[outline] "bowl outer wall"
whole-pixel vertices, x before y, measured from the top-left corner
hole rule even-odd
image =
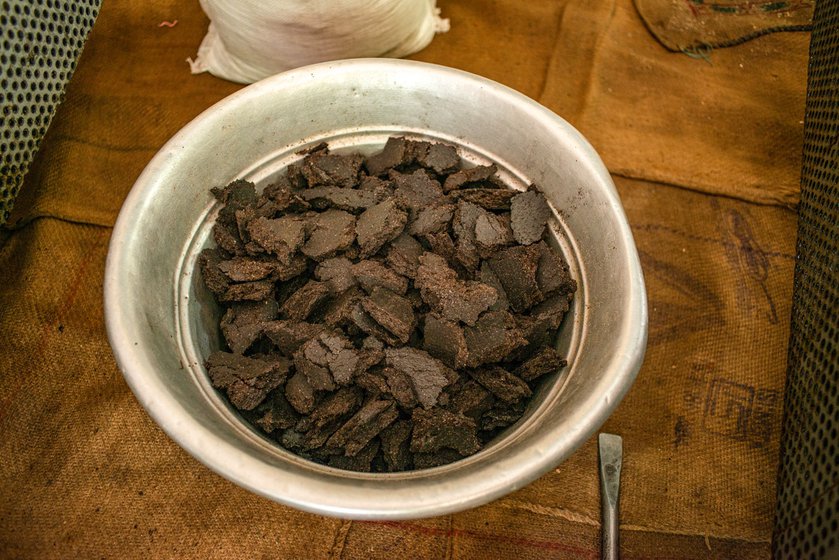
[[[611,177],[594,149],[570,124],[526,96],[485,78],[442,66],[400,60],[360,59],[311,65],[275,76],[245,88],[214,105],[177,133],[156,155],[138,179],[124,203],[111,237],[104,284],[106,327],[118,366],[141,404],[170,437],[215,472],[266,497],[314,513],[359,519],[394,519],[428,517],[475,507],[522,487],[565,459],[601,426],[631,386],[643,360],[647,334],[646,294],[637,251]],[[177,271],[185,240],[194,235],[195,219],[212,203],[207,188],[234,180],[258,155],[284,150],[304,140],[368,129],[433,131],[459,144],[499,156],[524,177],[545,187],[545,192],[579,253],[583,317],[578,352],[563,383],[547,396],[535,415],[512,432],[502,444],[453,465],[396,475],[364,475],[317,466],[242,436],[242,431],[216,412],[194,380],[202,366],[183,363],[177,348]]]

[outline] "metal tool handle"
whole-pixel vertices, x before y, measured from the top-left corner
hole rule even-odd
[[[602,526],[601,541],[601,559],[606,560],[619,560],[620,556],[619,541],[619,515],[620,477],[622,462],[622,440],[620,436],[604,433],[599,435],[599,447],[601,494]]]

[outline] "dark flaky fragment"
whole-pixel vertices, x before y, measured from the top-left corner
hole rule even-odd
[[[257,197],[254,183],[241,179],[234,181],[222,188],[212,188],[211,192],[221,203],[225,205],[222,213],[222,219],[227,212],[231,217],[236,210],[255,202]]]
[[[326,449],[335,451],[342,450],[346,456],[351,457],[359,453],[374,438],[389,425],[397,419],[398,413],[395,402],[391,400],[372,400],[367,403],[333,434],[326,442]]]
[[[413,457],[414,469],[428,469],[449,464],[459,460],[464,457],[454,449],[443,448],[438,451],[433,453],[414,453]]]
[[[357,287],[353,287],[329,299],[313,319],[323,323],[328,326],[334,328],[343,328],[352,323],[352,313],[354,309],[366,295],[364,292]]]
[[[430,206],[446,202],[440,182],[433,179],[422,169],[409,174],[395,174],[393,178],[395,186],[395,195],[398,201],[409,209],[409,221],[413,221],[421,210]]]
[[[495,211],[510,211],[511,199],[520,192],[510,189],[488,188],[468,188],[451,192],[450,197],[456,201],[463,200],[477,205],[485,209]]]
[[[360,361],[359,351],[352,344],[350,340],[339,331],[326,331],[304,343],[301,348],[302,355],[310,362],[328,370],[332,378],[339,385],[347,385],[351,382],[354,375],[359,371]]]
[[[292,189],[297,190],[307,187],[307,183],[302,172],[302,161],[300,162],[292,163],[287,166],[286,173],[287,179]]]
[[[452,220],[452,230],[455,236],[456,257],[460,264],[468,270],[472,271],[476,269],[479,263],[480,259],[476,242],[476,226],[478,218],[487,212],[478,206],[465,201],[459,201],[457,205],[455,213]]]
[[[415,288],[411,288],[405,295],[406,299],[408,299],[413,307],[418,313],[420,317],[429,311],[427,304],[424,301],[419,290]]]
[[[291,279],[299,276],[307,270],[307,258],[301,254],[296,254],[291,257],[288,264],[284,264],[278,261],[276,262],[272,278],[279,281],[286,282]]]
[[[523,415],[525,408],[524,401],[520,401],[514,406],[505,405],[504,407],[498,406],[492,408],[483,415],[479,424],[479,429],[483,431],[493,431],[508,427],[518,421]]]
[[[446,231],[442,231],[437,233],[430,233],[422,236],[422,240],[429,246],[430,252],[442,258],[450,266],[468,274],[462,267],[455,244],[450,234]]]
[[[245,302],[232,305],[225,313],[220,324],[221,331],[231,351],[240,354],[245,352],[259,337],[263,332],[267,324],[275,319],[278,313],[278,303],[272,298],[255,302]]]
[[[229,278],[220,270],[219,265],[223,260],[216,250],[210,249],[205,249],[199,254],[198,261],[198,265],[205,285],[211,292],[217,296],[222,296],[227,290],[231,282]]]
[[[315,269],[315,277],[320,281],[326,284],[329,290],[333,295],[341,293],[356,285],[356,280],[353,271],[353,262],[349,259],[345,257],[334,257],[320,262]]]
[[[381,449],[385,463],[390,471],[395,472],[408,470],[411,466],[412,460],[410,450],[410,439],[412,427],[411,421],[402,419],[404,420],[398,420],[386,428],[380,433]]]
[[[511,360],[523,360],[528,358],[541,347],[550,343],[554,340],[557,329],[561,324],[569,308],[569,295],[559,293],[549,298],[531,309],[528,315],[518,315],[517,320],[524,337],[528,340],[528,344],[510,355]]]
[[[341,336],[343,346],[339,348],[331,345],[330,339],[324,342],[330,349],[334,357],[329,360],[329,368],[336,382],[340,385],[346,385],[350,383],[354,375],[359,372],[364,370],[366,363],[362,358],[363,356],[350,344]]]
[[[234,218],[238,234],[245,245],[246,251],[251,240],[248,230],[249,223],[257,218],[256,209],[252,206],[248,206],[235,211]],[[258,249],[257,252],[261,253],[263,249]]]
[[[511,199],[511,210],[512,228],[516,241],[524,246],[537,242],[541,239],[551,212],[544,195],[535,189],[519,194]]]
[[[275,344],[283,355],[290,357],[296,352],[303,343],[312,338],[317,336],[325,330],[325,326],[320,324],[314,324],[303,321],[285,320],[273,321],[266,324],[263,329],[263,333]]]
[[[359,301],[353,309],[351,313],[351,319],[354,327],[361,332],[381,340],[390,345],[399,345],[399,339],[371,318]]]
[[[395,200],[391,198],[370,207],[359,216],[356,225],[356,232],[361,258],[367,258],[377,253],[385,244],[401,234],[408,220],[408,214],[401,209]]]
[[[441,360],[448,366],[454,369],[459,369],[465,367],[468,357],[468,349],[463,330],[457,322],[451,321],[435,313],[429,313],[425,318],[423,348],[431,355]]]
[[[452,411],[463,415],[470,418],[476,422],[493,406],[495,400],[491,393],[474,380],[469,380],[463,384],[460,390],[453,393],[448,409]]]
[[[287,177],[280,176],[271,183],[264,187],[262,194],[263,203],[272,203],[276,211],[279,212],[290,210],[294,200],[294,195],[290,182]]]
[[[497,172],[497,168],[494,164],[486,166],[478,166],[457,171],[448,176],[445,181],[443,187],[444,191],[448,193],[453,190],[468,187],[475,184],[482,185]]]
[[[247,238],[242,237],[240,227],[243,223],[242,210],[246,211],[250,215],[254,215],[252,206],[256,203],[257,197],[254,184],[244,180],[235,180],[222,189],[212,189],[213,194],[224,205],[220,209],[213,230],[214,237],[218,245],[230,253],[239,255],[244,254],[244,248]],[[240,215],[238,220],[236,214]]]
[[[537,277],[537,269],[540,256],[540,250],[536,245],[530,246],[515,246],[500,250],[488,261],[491,269],[502,285],[511,307],[518,312],[525,311],[534,305],[544,300],[544,296],[539,288]]]
[[[327,186],[335,186],[350,189],[358,185],[363,158],[359,154],[345,155],[331,154],[325,149],[311,154],[304,158],[300,169],[308,187]]]
[[[382,352],[384,350],[385,346],[383,342],[374,336],[368,336],[363,339],[361,349],[361,350]]]
[[[315,391],[305,374],[301,372],[296,372],[288,381],[285,386],[285,396],[294,409],[301,414],[307,414],[311,412],[315,404]]]
[[[455,205],[449,204],[438,204],[423,208],[417,212],[416,218],[410,225],[408,229],[408,234],[420,236],[432,233],[436,233],[447,230],[454,214],[455,210]]]
[[[419,403],[426,408],[430,408],[437,404],[438,398],[443,389],[452,383],[457,378],[457,374],[440,361],[424,351],[408,347],[390,348],[385,350],[385,360],[387,365],[406,374],[410,380]]]
[[[412,414],[413,427],[410,450],[415,453],[433,453],[445,448],[456,450],[461,456],[466,456],[476,452],[481,447],[477,437],[477,430],[475,421],[460,414],[436,407],[429,410],[416,408]]]
[[[511,352],[527,343],[520,330],[513,316],[503,311],[488,311],[481,316],[474,326],[466,326],[464,332],[469,354],[467,361],[468,367],[475,367],[500,361]]]
[[[478,279],[482,282],[492,287],[496,290],[498,297],[496,301],[489,309],[493,311],[505,311],[509,309],[510,305],[505,291],[500,281],[493,271],[487,261],[482,261],[478,277]]]
[[[392,334],[403,344],[407,343],[416,324],[413,307],[408,300],[385,288],[376,287],[371,290],[370,296],[362,300],[362,306],[372,319]]]
[[[238,211],[251,206],[258,200],[254,183],[245,180],[239,179],[234,181],[222,188],[213,188],[211,191],[217,200],[223,204],[218,213],[217,222],[235,228],[236,224],[235,214]]]
[[[393,192],[393,185],[389,180],[385,180],[375,176],[364,176],[361,180],[359,187],[360,190],[371,192],[376,196],[378,202],[381,202],[392,196]]]
[[[413,389],[413,383],[406,373],[400,370],[390,367],[385,367],[381,370],[386,380],[389,392],[400,406],[406,409],[413,409],[417,404],[417,399]]]
[[[451,269],[443,258],[433,253],[425,253],[420,258],[420,263],[415,281],[415,286],[420,289],[423,300],[436,312],[441,316],[452,321],[461,321],[469,325],[474,325],[480,314],[496,302],[498,295],[494,288],[480,282],[459,280],[455,271]]]
[[[303,444],[310,448],[317,448],[323,446],[326,442],[360,407],[363,399],[363,391],[357,387],[344,387],[328,395],[318,403],[307,418],[307,423],[299,428],[306,428]]]
[[[247,227],[251,239],[267,252],[274,255],[284,264],[288,265],[292,257],[301,247],[305,241],[307,230],[309,226],[308,222],[299,216],[287,215],[276,219],[270,219],[263,217],[258,218],[249,223]]]
[[[224,273],[232,282],[245,282],[262,280],[271,276],[274,272],[276,268],[276,264],[266,260],[252,258],[239,256],[218,263],[218,269]]]
[[[369,174],[373,176],[383,175],[392,169],[411,162],[413,158],[407,154],[405,138],[399,137],[392,137],[387,140],[382,151],[369,157],[365,160],[364,164]]]
[[[293,362],[298,375],[300,374],[304,375],[310,387],[315,391],[332,391],[336,389],[335,381],[330,371],[327,367],[321,366],[309,359],[307,355],[306,348],[314,341],[308,341],[295,353]]]
[[[217,246],[229,254],[234,255],[246,255],[245,243],[240,239],[237,231],[233,228],[227,226],[218,221],[212,228],[213,239]]]
[[[420,165],[429,169],[440,175],[451,173],[458,169],[460,161],[456,148],[450,145],[438,143],[420,142],[414,142],[413,150],[416,160]]]
[[[233,284],[230,285],[223,295],[219,296],[218,300],[225,303],[249,301],[259,301],[267,299],[273,295],[274,289],[274,283],[270,281],[257,281],[255,282],[248,282]]]
[[[512,374],[503,368],[495,366],[476,369],[469,372],[474,379],[493,394],[496,398],[508,403],[513,403],[531,395],[531,391],[527,384],[518,377]]]
[[[225,390],[232,404],[241,410],[252,410],[264,400],[268,393],[284,382],[289,368],[289,361],[279,356],[246,357],[242,355],[224,352],[213,352],[207,360],[206,365],[211,382],[214,387]]]
[[[421,140],[412,140],[401,137],[396,137],[388,139],[382,151],[368,158],[366,166],[370,175],[377,175],[393,169],[402,169],[408,167],[422,167],[438,175],[444,175],[456,171],[460,163],[460,159],[454,146]]]
[[[543,302],[535,306],[531,310],[531,314],[534,319],[546,321],[550,326],[550,328],[555,329],[559,327],[570,307],[572,294],[558,294],[547,299]]]
[[[321,186],[299,191],[299,196],[310,204],[313,209],[323,210],[329,208],[334,208],[353,213],[360,213],[375,205],[378,201],[376,194],[371,191],[330,186]]]
[[[540,241],[537,245],[539,256],[537,271],[537,281],[540,290],[546,297],[556,292],[568,293],[572,293],[576,291],[576,282],[571,278],[568,265],[559,252],[549,247],[544,241]]]
[[[359,359],[358,372],[361,373],[369,370],[383,361],[384,357],[384,343],[374,336],[365,337],[359,350]]]
[[[475,243],[478,252],[481,258],[489,258],[497,251],[502,248],[513,244],[514,240],[509,218],[507,215],[497,215],[490,212],[484,211],[477,217],[475,225]]]
[[[551,346],[545,346],[514,370],[513,373],[525,381],[528,382],[534,381],[544,375],[556,372],[567,364],[566,360]]]
[[[373,260],[362,260],[353,265],[352,272],[356,280],[363,289],[369,293],[378,287],[387,289],[397,294],[404,295],[407,290],[408,284],[407,279],[398,274],[388,267],[380,262]]]
[[[342,210],[329,209],[312,218],[311,225],[311,233],[301,250],[307,256],[317,261],[321,261],[334,256],[339,252],[347,249],[354,243],[356,235],[355,231],[356,219],[353,215]]]
[[[390,389],[385,376],[381,368],[374,368],[356,376],[354,383],[365,391],[368,397],[376,397],[389,398],[390,394]]]
[[[327,462],[330,467],[357,472],[371,472],[373,460],[380,451],[381,443],[378,439],[373,439],[367,446],[351,457],[342,454],[329,456]]]
[[[263,431],[269,434],[277,430],[284,430],[290,428],[296,424],[299,419],[299,415],[294,409],[285,397],[285,392],[281,389],[276,389],[263,406],[267,406],[262,416],[255,422]]]
[[[283,317],[294,321],[303,321],[307,319],[317,307],[321,305],[329,296],[330,292],[328,288],[324,283],[313,280],[311,280],[302,287],[293,293],[281,306],[280,312]]]
[[[398,274],[413,279],[416,275],[417,269],[419,266],[419,258],[424,251],[421,244],[413,237],[407,234],[403,233],[392,241],[387,251],[386,261],[388,266]]]
[[[292,451],[305,458],[310,459],[311,455],[306,451],[303,442],[304,434],[297,431],[293,428],[289,428],[291,429],[283,430],[277,439],[280,444],[285,448]]]

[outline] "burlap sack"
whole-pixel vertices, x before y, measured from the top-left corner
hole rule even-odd
[[[627,177],[651,180],[760,203],[792,206],[797,203],[800,170],[807,52],[809,37],[806,33],[781,33],[767,36],[735,48],[713,51],[708,62],[665,50],[649,34],[629,1],[570,2],[564,11],[546,80],[537,99],[572,122],[595,145],[612,173]]]
[[[643,27],[628,0],[616,4],[465,0],[441,3],[454,27],[417,58],[464,68],[504,82],[566,114],[588,135],[613,171],[641,254],[650,302],[650,346],[636,384],[603,429],[624,436],[621,528],[624,558],[765,558],[769,551],[788,327],[796,217],[784,204],[794,202],[801,129],[791,122],[803,108],[807,36],[777,33],[725,51],[718,60],[743,61],[740,81],[733,71],[665,52]],[[348,522],[307,514],[267,501],[216,476],[167,438],[138,405],[116,368],[105,337],[101,299],[102,277],[110,229],[123,197],[156,148],[201,110],[239,87],[207,76],[190,77],[185,62],[207,25],[196,3],[174,0],[143,5],[106,2],[69,92],[16,205],[15,230],[0,233],[0,503],[0,558],[394,558],[598,558],[599,502],[594,439],[552,472],[511,496],[474,510],[430,520],[393,522]],[[692,184],[702,159],[671,157],[673,130],[661,123],[681,111],[696,121],[714,117],[706,128],[680,121],[682,138],[719,170]],[[704,83],[720,90],[714,108],[699,103],[713,94],[698,87]],[[159,21],[176,19],[176,28],[157,28]],[[670,98],[668,87],[686,97]]]

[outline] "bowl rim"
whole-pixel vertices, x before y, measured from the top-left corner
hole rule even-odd
[[[647,341],[648,319],[646,292],[637,249],[611,176],[589,142],[567,121],[523,94],[487,78],[453,68],[421,62],[393,59],[351,59],[316,64],[284,72],[252,84],[215,103],[182,128],[159,150],[139,176],[124,202],[112,232],[105,269],[104,288],[104,306],[107,335],[119,368],[138,401],[165,433],[195,458],[223,477],[270,499],[313,513],[356,519],[410,519],[452,513],[487,503],[531,482],[576,451],[607,419],[632,385],[643,361]],[[622,237],[628,240],[627,259],[630,300],[622,306],[627,313],[621,322],[621,368],[601,393],[590,395],[584,404],[596,413],[580,414],[573,430],[558,437],[564,445],[555,444],[540,454],[539,459],[502,476],[492,477],[478,488],[417,503],[383,509],[363,507],[344,496],[320,496],[329,487],[301,488],[271,480],[272,467],[239,452],[236,461],[226,460],[235,449],[192,417],[164,387],[149,383],[144,369],[137,366],[141,350],[131,342],[131,325],[120,304],[122,294],[120,268],[125,240],[130,237],[144,201],[145,191],[170,161],[170,156],[191,139],[202,126],[290,81],[330,74],[336,70],[358,72],[371,71],[428,72],[484,88],[562,129],[593,164],[598,179],[606,190],[609,202],[618,219],[616,225]]]

